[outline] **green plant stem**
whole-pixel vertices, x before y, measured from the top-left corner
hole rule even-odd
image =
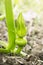
[[[9,53],[10,51],[6,49],[0,48],[0,53]]]
[[[15,30],[15,24],[13,16],[12,5],[11,0],[5,0],[5,5],[6,17],[6,23],[8,30],[8,50],[13,50],[15,47],[15,41],[16,37]]]
[[[22,49],[22,47],[18,47],[16,51],[16,54],[20,54],[20,53]]]
[[[20,50],[20,46],[19,48],[15,48],[14,51],[14,55],[16,53],[17,54],[21,54],[23,56],[27,56],[28,54],[22,51],[21,52],[22,48]],[[19,53],[18,51],[19,49]]]
[[[7,53],[11,51],[7,50],[7,43],[3,41],[0,41],[0,45],[1,45],[5,48],[0,48],[0,53]]]
[[[4,48],[7,48],[7,43],[3,41],[0,41],[0,45],[4,46]]]

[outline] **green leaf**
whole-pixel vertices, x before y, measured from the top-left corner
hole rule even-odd
[[[24,37],[26,34],[26,28],[24,19],[22,15],[22,13],[20,13],[17,19],[16,24],[16,31],[18,36],[20,37]]]

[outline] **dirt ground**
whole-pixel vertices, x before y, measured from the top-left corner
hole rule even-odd
[[[41,22],[37,24],[33,22],[32,23],[31,25],[29,22],[30,21],[26,21],[27,30],[27,34],[26,37],[28,42],[26,46],[23,48],[23,52],[24,52],[28,55],[24,56],[18,55],[14,55],[10,53],[8,54],[4,54],[0,53],[0,65],[43,65],[43,21],[41,24]],[[7,37],[8,39],[7,34],[8,34],[7,31],[5,21],[6,20],[0,22],[0,40],[5,41],[7,41]]]

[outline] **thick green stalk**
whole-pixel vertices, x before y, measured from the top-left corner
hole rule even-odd
[[[8,31],[8,50],[13,50],[15,46],[15,42],[16,36],[15,31],[15,27],[13,15],[12,6],[11,0],[5,0],[5,5],[6,17],[6,23]]]

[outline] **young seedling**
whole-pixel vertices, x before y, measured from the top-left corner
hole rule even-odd
[[[13,17],[13,11],[12,11],[12,3],[11,3],[11,0],[5,0],[6,24],[7,25],[7,31],[8,31],[8,42],[7,45],[6,44],[5,42],[0,41],[0,44],[5,47],[4,48],[0,48],[0,52],[9,53],[9,52],[13,52],[14,53],[14,51],[15,51],[15,53],[17,53],[17,54],[21,52],[22,49],[26,44],[27,43],[27,40],[24,37],[26,35],[26,28],[24,23],[25,23],[23,18],[22,13],[20,13],[16,22],[16,25],[15,25],[15,22]],[[16,46],[18,46],[17,50],[15,51]],[[4,45],[5,45],[5,46]]]
[[[27,40],[23,37],[25,36],[27,31],[26,30],[25,22],[23,17],[22,14],[23,13],[20,13],[16,22],[16,27],[17,33],[16,31],[17,35],[16,41],[15,41],[18,46],[18,48],[16,52],[18,55],[26,44],[27,42]]]
[[[11,0],[5,0],[5,6],[6,18],[6,22],[8,33],[8,44],[6,48],[7,51],[11,52],[11,50],[14,50],[15,46],[15,41],[16,37],[15,30],[15,23],[14,25],[15,22],[14,21],[12,9],[12,5]],[[1,50],[4,52],[2,49]],[[5,49],[4,48],[4,50],[5,50]]]

